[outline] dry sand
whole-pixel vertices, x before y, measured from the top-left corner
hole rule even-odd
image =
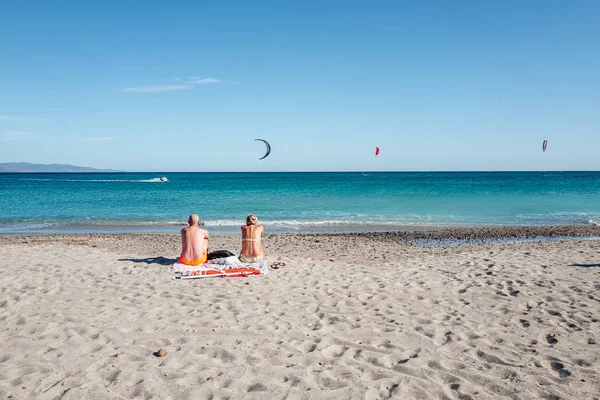
[[[416,248],[384,235],[271,235],[264,239],[269,262],[284,261],[288,266],[263,277],[174,281],[169,267],[179,251],[179,238],[172,235],[74,235],[58,236],[0,237],[0,256],[3,273],[0,279],[0,398],[83,399],[300,399],[304,398],[327,399],[600,399],[600,241],[461,246],[456,248]],[[239,237],[213,237],[211,247],[239,251]],[[153,355],[160,347],[167,351],[165,358]]]

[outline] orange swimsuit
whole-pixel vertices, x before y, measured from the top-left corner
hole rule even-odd
[[[190,266],[195,266],[199,265],[204,264],[207,262],[207,258],[208,254],[207,250],[205,250],[201,258],[197,260],[187,260],[182,256],[184,255],[180,254],[179,262]]]

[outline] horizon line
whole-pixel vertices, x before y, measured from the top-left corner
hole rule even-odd
[[[453,173],[503,173],[507,172],[522,173],[528,172],[551,173],[576,172],[600,172],[600,169],[596,170],[588,169],[581,170],[577,169],[549,170],[363,170],[333,170],[301,171],[294,170],[284,171],[167,171],[159,170],[155,171],[141,170],[137,171],[127,170],[117,170],[110,168],[80,167],[94,169],[98,171],[66,171],[62,172],[58,171],[0,171],[3,174],[26,173],[42,174],[46,173],[77,174],[90,174],[97,173],[108,174],[131,173],[150,173],[154,174],[167,173],[175,174],[192,173],[204,173],[208,174],[215,173],[237,173],[241,174],[272,173],[364,173]]]

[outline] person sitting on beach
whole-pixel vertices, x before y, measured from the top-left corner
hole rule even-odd
[[[245,226],[241,226],[242,238],[242,249],[239,257],[239,261],[251,263],[262,261],[264,257],[264,255],[261,243],[261,236],[264,232],[263,226],[259,224],[255,215],[251,214],[247,217]]]
[[[189,226],[181,230],[182,242],[182,251],[180,255],[179,262],[188,265],[194,266],[206,263],[208,254],[208,242],[209,236],[208,231],[199,227],[200,223],[199,217],[193,213],[188,220],[188,224]]]

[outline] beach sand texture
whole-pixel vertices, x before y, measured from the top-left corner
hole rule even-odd
[[[600,241],[463,246],[456,248],[418,248],[391,242],[331,236],[273,235],[264,239],[269,263],[280,259],[288,265],[263,277],[174,281],[169,266],[178,253],[177,235],[83,235],[63,237],[0,237],[0,257],[3,271],[0,281],[0,398],[81,399],[378,399],[600,399]],[[239,237],[214,237],[213,248],[239,249]],[[168,352],[162,359],[152,354],[162,347]],[[315,249],[308,253],[302,249],[308,243]]]

